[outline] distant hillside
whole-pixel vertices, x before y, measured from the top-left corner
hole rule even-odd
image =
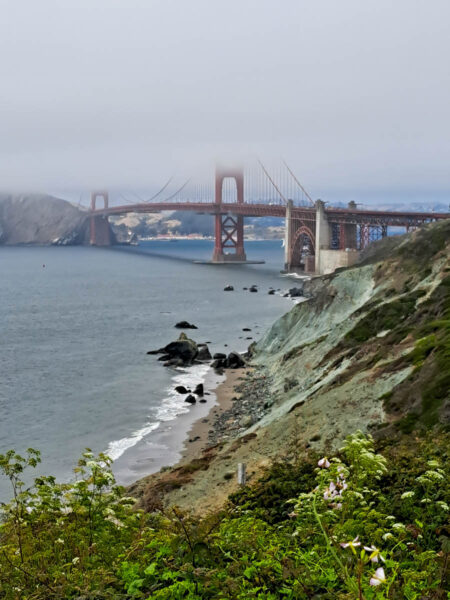
[[[23,195],[0,195],[0,243],[8,245],[23,244],[53,244],[63,245],[83,243],[86,239],[87,229],[86,212],[79,209],[68,202],[51,196],[35,194]]]

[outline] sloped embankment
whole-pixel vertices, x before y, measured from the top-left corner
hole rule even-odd
[[[360,265],[311,281],[308,287],[310,299],[299,304],[275,323],[253,350],[253,365],[269,376],[272,410],[240,438],[206,451],[198,464],[182,467],[184,474],[191,471],[178,486],[176,469],[141,482],[135,486],[134,492],[141,496],[143,505],[152,508],[157,489],[162,490],[163,502],[201,510],[217,508],[236,486],[235,478],[230,476],[238,461],[247,463],[250,477],[254,476],[273,459],[309,448],[330,452],[339,447],[346,436],[357,430],[368,431],[377,437],[399,435],[449,422],[450,389],[450,221],[432,225],[397,239],[387,239],[373,247]]]

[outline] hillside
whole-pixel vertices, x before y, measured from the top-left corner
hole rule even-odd
[[[30,448],[24,458],[12,451],[0,456],[0,473],[10,479],[13,500],[0,508],[0,596],[6,600],[130,600],[135,599],[254,600],[443,600],[447,597],[450,554],[449,505],[450,279],[449,251],[450,222],[436,224],[401,239],[386,240],[368,252],[361,265],[312,280],[305,291],[308,298],[279,319],[252,350],[252,366],[237,390],[246,403],[263,403],[265,416],[237,437],[224,438],[195,459],[145,479],[126,490],[116,486],[109,457],[86,450],[77,465],[73,482],[59,483],[52,477],[38,477],[29,490],[21,480],[22,471],[38,465],[40,453]],[[235,480],[237,462],[247,463],[249,482],[238,489]]]
[[[48,195],[31,194],[27,195],[6,195],[0,196],[0,244],[12,245],[21,244],[49,244],[53,243],[61,245],[84,243],[87,234],[86,213],[66,201]]]
[[[245,392],[249,402],[259,402],[258,386],[264,385],[264,396],[272,407],[263,418],[235,440],[227,441],[204,452],[194,476],[186,476],[186,467],[142,480],[132,490],[140,496],[143,506],[154,504],[159,493],[164,504],[175,504],[201,510],[217,508],[236,487],[235,477],[224,481],[224,474],[233,470],[238,462],[246,462],[253,479],[274,459],[288,452],[294,442],[298,449],[330,453],[339,448],[346,436],[359,430],[373,434],[376,439],[395,437],[416,430],[424,430],[449,422],[450,377],[450,221],[432,225],[405,236],[387,239],[371,247],[360,265],[326,276],[314,279],[305,287],[306,301],[299,304],[277,321],[252,350],[252,365],[259,375]]]

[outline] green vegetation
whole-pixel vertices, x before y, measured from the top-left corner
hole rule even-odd
[[[377,306],[368,312],[369,313],[357,323],[353,329],[346,334],[345,338],[347,345],[351,345],[364,342],[376,336],[380,332],[394,329],[401,325],[403,320],[409,316],[414,311],[417,300],[426,293],[422,290],[417,290],[394,300]]]
[[[76,482],[61,485],[50,477],[39,477],[28,491],[20,479],[24,469],[37,466],[40,454],[30,449],[25,459],[11,451],[0,457],[0,471],[12,481],[13,501],[2,507],[3,515],[0,531],[0,596],[6,600],[101,599],[279,599],[393,599],[446,598],[446,573],[450,550],[447,521],[450,499],[448,485],[448,434],[431,432],[421,439],[406,436],[402,442],[375,449],[373,440],[359,432],[348,437],[340,453],[332,458],[305,455],[292,462],[275,463],[259,482],[234,494],[221,512],[197,519],[174,508],[155,514],[145,514],[115,485],[109,458],[86,451],[76,469]]]

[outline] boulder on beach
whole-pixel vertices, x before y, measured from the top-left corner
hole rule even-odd
[[[198,344],[198,354],[196,360],[203,361],[207,361],[212,359],[212,357],[208,347],[206,343],[204,344]]]
[[[245,366],[245,361],[241,355],[237,352],[231,352],[228,356],[226,360],[226,367],[229,368],[240,368]]]
[[[213,355],[213,359],[217,360],[217,359],[221,360],[222,359],[226,359],[226,354],[218,352]]]
[[[200,384],[197,384],[193,392],[195,395],[202,396],[204,395],[204,387],[203,383],[198,383]]]
[[[191,390],[188,389],[184,386],[180,385],[175,387],[175,391],[179,393],[180,394],[185,394],[190,393]]]
[[[237,352],[230,352],[227,358],[223,355],[223,358],[218,358],[213,362],[211,366],[215,369],[224,369],[228,368],[232,369],[244,367],[246,365],[245,361],[241,355]]]
[[[252,285],[249,289],[249,292],[255,293],[259,291],[258,290],[257,287],[253,285],[253,287]]]
[[[234,287],[232,285],[228,285],[224,287],[224,291],[234,291]]]
[[[187,321],[181,321],[175,324],[175,328],[182,329],[198,329],[198,327],[196,325],[192,324]]]
[[[185,402],[192,404],[195,404],[196,402],[196,397],[191,394],[190,394],[185,398]]]
[[[268,292],[268,295],[273,295],[275,294],[275,290],[274,289],[270,289]]]

